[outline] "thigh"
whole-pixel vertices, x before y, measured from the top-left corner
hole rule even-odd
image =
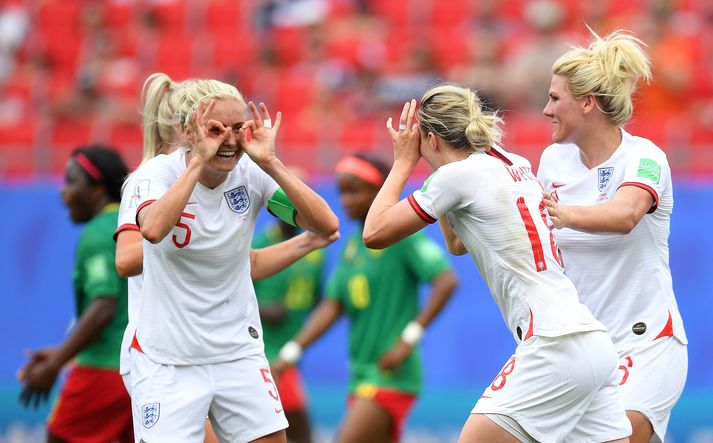
[[[478,414],[499,414],[512,418],[530,435],[538,441],[562,441],[572,431],[599,389],[616,370],[616,355],[609,336],[602,332],[595,331],[553,338],[535,336],[521,344],[477,402],[472,412]]]
[[[259,354],[246,357],[230,362],[211,365],[212,379],[216,394],[210,406],[210,416],[216,434],[220,441],[252,441],[275,433],[288,427],[280,397],[270,372],[269,365],[263,354]]]
[[[286,412],[286,416],[289,426],[286,431],[289,441],[293,443],[310,443],[312,439],[311,425],[308,414],[303,410],[294,410],[290,412]]]
[[[359,443],[363,442],[380,443],[387,443],[393,441],[392,436],[392,431],[394,423],[388,412],[380,406],[371,398],[356,397],[351,399],[337,441],[340,443]]]
[[[570,442],[608,442],[627,438],[631,435],[632,429],[626,414],[619,390],[617,372],[612,370],[609,383],[600,388],[590,403],[585,412],[565,441]]]
[[[114,370],[74,366],[70,371],[51,415],[48,420],[48,433],[57,440],[80,442],[101,441],[126,441],[125,436],[131,433],[131,404],[118,371]]]
[[[130,355],[131,364],[132,404],[137,439],[153,443],[182,441],[183,442],[203,442],[205,427],[205,420],[213,394],[208,367],[203,365],[193,366],[177,366],[157,364],[141,352],[131,348]]]
[[[681,343],[674,337],[666,337],[654,341],[629,353],[621,358],[619,369],[619,383],[624,406],[627,411],[635,411],[647,419],[652,427],[655,434],[652,441],[657,442],[663,441],[671,413],[683,390],[687,376],[688,362],[687,346]],[[633,422],[635,435],[639,429],[637,422]]]
[[[458,442],[461,443],[519,443],[522,441],[484,415],[480,414],[470,414],[461,432]]]

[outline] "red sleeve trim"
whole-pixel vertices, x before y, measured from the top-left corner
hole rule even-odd
[[[654,339],[654,340],[665,337],[671,336],[675,335],[673,334],[673,330],[672,317],[670,311],[668,313],[668,320],[666,324],[662,330]]]
[[[156,199],[151,199],[153,200],[147,200],[137,207],[136,212],[136,223],[137,227],[139,226],[138,217],[138,215],[142,209],[156,201]]]
[[[428,223],[431,224],[435,223],[438,220],[432,217],[423,210],[413,196],[413,194],[408,196],[407,200],[418,216]]]
[[[618,189],[625,186],[633,186],[638,187],[645,190],[651,194],[655,201],[654,203],[647,213],[648,214],[654,213],[658,206],[659,202],[659,197],[657,192],[651,187],[645,184],[637,182],[624,182],[619,185]]]
[[[140,231],[140,228],[135,224],[125,223],[127,224],[123,224],[117,228],[113,236],[114,241],[116,241],[119,233],[129,230],[136,231]]]

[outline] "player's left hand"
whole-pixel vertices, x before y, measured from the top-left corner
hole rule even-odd
[[[566,207],[560,206],[550,193],[543,191],[543,200],[545,203],[548,216],[555,228],[559,229],[564,228],[568,226],[568,219],[567,214]]]
[[[418,124],[414,122],[417,106],[416,99],[410,101],[405,103],[399,119],[399,131],[394,130],[392,126],[392,118],[388,119],[386,125],[392,140],[394,152],[394,161],[403,160],[415,165],[421,157],[420,150],[420,140],[421,136]]]
[[[272,122],[270,115],[265,104],[261,102],[258,109],[251,100],[248,105],[254,119],[246,121],[243,125],[244,130],[249,128],[251,133],[251,138],[249,142],[247,139],[247,134],[243,134],[239,142],[244,150],[253,161],[260,166],[268,163],[276,158],[275,140],[281,124],[281,112],[277,112],[275,121]]]
[[[30,353],[30,361],[18,371],[18,379],[24,384],[24,388],[20,396],[20,400],[24,407],[28,407],[31,405],[35,408],[48,399],[50,392],[56,381],[60,368],[54,362],[53,356],[54,352],[51,348]]]
[[[393,370],[398,368],[409,355],[412,349],[412,347],[399,339],[395,346],[393,347],[382,356],[379,361],[379,365],[382,370]]]
[[[303,236],[308,250],[311,251],[325,247],[339,239],[340,235],[339,230],[329,235],[323,235],[309,231],[306,231],[298,235]]]

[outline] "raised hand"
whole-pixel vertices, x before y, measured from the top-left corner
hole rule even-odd
[[[400,116],[399,123],[399,131],[394,130],[392,126],[392,118],[388,118],[386,126],[392,140],[394,152],[394,160],[405,160],[413,164],[417,163],[421,156],[420,151],[420,139],[421,135],[417,123],[413,123],[417,107],[416,99],[410,101],[405,103]]]
[[[253,118],[245,122],[243,126],[243,130],[249,128],[251,132],[251,140],[247,140],[246,133],[241,137],[240,142],[243,149],[254,162],[260,166],[267,163],[276,158],[275,147],[275,140],[281,124],[281,113],[277,112],[275,121],[273,122],[267,109],[264,103],[259,103],[259,110],[251,100],[248,104],[248,106]]]
[[[190,118],[190,124],[188,128],[188,139],[193,143],[193,155],[203,161],[203,163],[208,163],[214,156],[225,139],[230,134],[231,128],[227,128],[220,122],[212,119],[208,119],[207,115],[211,113],[215,106],[215,100],[211,100],[207,107],[203,102],[199,102],[196,110]]]

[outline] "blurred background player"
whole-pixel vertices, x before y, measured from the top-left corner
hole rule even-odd
[[[349,317],[349,356],[350,378],[348,408],[336,441],[344,443],[399,441],[406,418],[421,389],[422,371],[418,343],[425,329],[443,308],[457,286],[457,280],[443,251],[430,239],[422,234],[411,236],[381,252],[365,247],[361,237],[362,229],[358,229],[347,241],[337,268],[331,276],[326,289],[326,296],[297,335],[282,348],[274,367],[276,374],[283,374],[299,360],[303,350],[325,333],[343,313]],[[356,154],[338,161],[336,168],[341,204],[348,217],[363,224],[370,205],[388,174],[388,165],[374,157],[364,154]],[[419,313],[419,285],[429,283],[432,289],[425,307]]]
[[[280,126],[281,115],[278,111],[274,127],[265,106],[247,105],[235,87],[216,80],[201,80],[180,89],[179,126],[187,133],[185,146],[166,156],[155,157],[135,173],[138,224],[144,238],[143,281],[136,331],[130,352],[133,408],[136,414],[141,414],[143,424],[136,434],[145,440],[166,439],[189,441],[202,440],[205,415],[209,416],[219,441],[285,441],[286,419],[264,355],[257,306],[249,273],[250,265],[249,243],[260,207],[266,206],[281,218],[327,236],[337,231],[338,221],[323,199],[288,171],[275,154],[275,137]],[[253,119],[247,120],[248,107]]]
[[[266,279],[254,281],[255,290],[263,329],[266,358],[271,362],[277,358],[280,349],[299,331],[311,311],[318,302],[323,290],[322,282],[326,259],[324,251],[318,249],[311,252],[293,264],[273,276]],[[292,366],[284,371],[276,381],[277,386],[289,425],[286,431],[288,441],[295,443],[307,443],[312,441],[312,433],[303,384],[298,366]],[[300,233],[299,228],[278,219],[253,240],[253,248],[257,249],[278,244],[294,237]]]
[[[114,261],[116,247],[112,239],[117,220],[121,188],[128,171],[121,157],[112,149],[100,146],[76,148],[66,165],[64,184],[61,191],[64,204],[68,207],[72,221],[86,224],[77,245],[72,278],[75,298],[76,323],[71,333],[63,343],[56,347],[31,352],[29,362],[19,371],[19,378],[24,387],[21,399],[26,406],[34,403],[35,407],[47,398],[61,370],[67,363],[76,358],[76,362],[72,367],[47,422],[48,442],[90,441],[133,442],[130,399],[118,373],[121,337],[127,322],[127,282],[117,274]]]
[[[547,225],[541,188],[526,159],[495,147],[501,136],[501,119],[495,114],[483,112],[478,94],[467,88],[446,84],[430,88],[423,96],[417,113],[415,99],[405,103],[400,117],[398,133],[391,127],[392,119],[387,120],[387,129],[393,140],[394,165],[369,210],[363,233],[364,242],[370,247],[385,248],[439,220],[449,251],[460,256],[469,252],[489,288],[510,331],[518,344],[515,352],[477,402],[461,433],[460,442],[575,441],[628,441],[631,430],[618,394],[616,353],[606,330],[578,300],[574,285],[565,277],[550,229]],[[434,171],[421,188],[404,199],[400,198],[405,184],[422,156]],[[564,364],[577,359],[577,365]]]
[[[633,429],[632,442],[663,442],[672,409],[683,391],[688,369],[687,338],[674,294],[670,269],[668,240],[673,202],[671,173],[665,153],[648,139],[631,135],[623,129],[633,115],[632,97],[638,80],[651,80],[650,61],[642,49],[643,42],[624,32],[616,32],[603,39],[593,32],[595,38],[589,46],[571,49],[554,63],[548,103],[543,112],[552,122],[552,144],[542,153],[538,176],[549,193],[547,202],[550,218],[558,229],[555,233],[566,264],[566,273],[572,279],[582,300],[607,327],[620,356],[620,389]]]

